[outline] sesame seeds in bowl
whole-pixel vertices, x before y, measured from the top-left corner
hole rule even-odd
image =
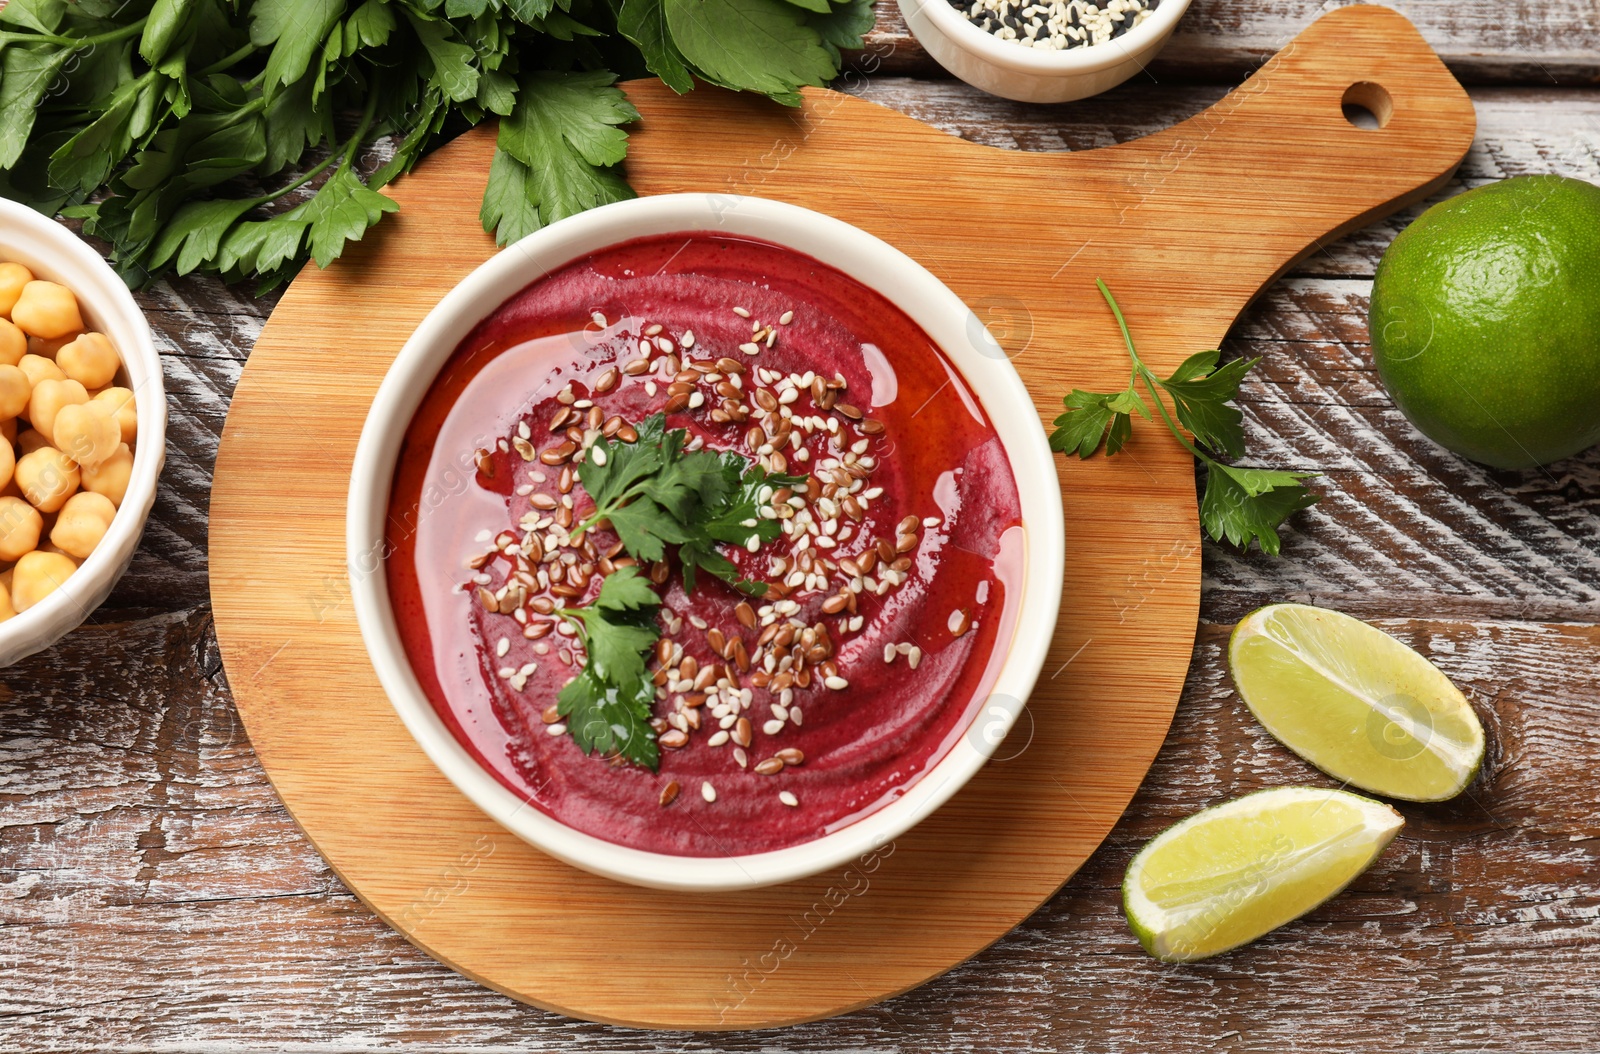
[[[1118,85],[1141,70],[1165,44],[1188,6],[1187,0],[899,0],[910,31],[934,59],[958,78],[995,95],[1026,102],[1062,102],[1089,97]]]
[[[1051,50],[1062,50],[1106,44],[1121,37],[1150,18],[1160,6],[1160,0],[973,0],[948,0],[952,8],[961,12],[977,27],[1003,40],[1013,41],[1020,46]]]

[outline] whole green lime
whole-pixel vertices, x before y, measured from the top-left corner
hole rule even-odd
[[[1600,186],[1558,175],[1515,177],[1471,190],[1428,209],[1393,241],[1377,267],[1368,319],[1379,376],[1399,408],[1422,432],[1453,451],[1496,468],[1521,468],[1555,461],[1600,442]]]

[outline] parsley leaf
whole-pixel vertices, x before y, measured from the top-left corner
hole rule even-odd
[[[632,191],[614,168],[626,155],[626,135],[618,126],[638,119],[638,113],[614,85],[615,75],[602,71],[570,73],[536,72],[522,77],[514,109],[500,124],[497,145],[498,172],[492,165],[487,196],[496,199],[495,216],[512,216],[518,228],[528,227],[536,209],[540,226],[596,206],[634,196]],[[519,191],[527,206],[508,211],[505,203]],[[513,240],[503,231],[496,238],[503,245]]]
[[[1277,529],[1290,515],[1315,503],[1319,498],[1301,483],[1317,474],[1229,466],[1206,454],[1201,445],[1227,457],[1241,457],[1245,449],[1241,413],[1233,404],[1243,377],[1260,359],[1236,360],[1219,366],[1220,351],[1202,351],[1189,357],[1166,379],[1159,378],[1140,360],[1120,308],[1102,280],[1096,284],[1119,324],[1133,368],[1127,389],[1113,393],[1095,393],[1074,389],[1063,400],[1067,412],[1057,418],[1049,441],[1052,449],[1088,459],[1103,445],[1107,456],[1117,453],[1129,438],[1133,412],[1151,420],[1150,410],[1136,387],[1143,383],[1164,423],[1181,444],[1207,467],[1206,488],[1200,504],[1201,523],[1214,541],[1225,540],[1245,550],[1255,540],[1268,555],[1278,555],[1281,544]],[[1162,391],[1171,399],[1176,422],[1160,396]],[[1194,443],[1182,433],[1180,423],[1194,435]]]
[[[761,493],[764,488],[792,487],[804,483],[805,477],[769,474],[764,468],[728,451],[720,456],[722,476],[726,486],[718,500],[705,502],[693,512],[690,525],[692,537],[679,548],[685,592],[694,591],[697,570],[703,570],[721,579],[750,596],[761,597],[767,592],[767,584],[740,578],[733,562],[715,548],[718,542],[746,548],[753,536],[759,545],[773,542],[781,531],[780,520],[760,517]]]
[[[1193,435],[1196,441],[1225,456],[1236,459],[1244,453],[1244,437],[1241,412],[1232,404],[1244,375],[1258,363],[1259,359],[1237,359],[1218,367],[1220,350],[1198,352],[1182,363],[1170,378],[1158,382],[1171,398],[1179,420]]]
[[[368,228],[377,222],[383,214],[398,211],[398,204],[383,194],[367,187],[349,164],[344,164],[328,179],[311,199],[287,213],[281,221],[308,221],[312,257],[320,268],[342,255],[346,241],[361,240]]]
[[[707,79],[726,87],[760,92],[788,105],[799,106],[801,85],[827,83],[839,69],[824,46],[820,33],[809,25],[806,12],[782,0],[662,0],[668,32],[686,60]]]
[[[623,567],[607,577],[593,603],[585,607],[558,610],[557,614],[578,628],[586,656],[584,669],[558,693],[557,707],[576,742],[587,753],[621,757],[654,770],[659,766],[659,748],[649,723],[656,690],[646,671],[645,655],[661,636],[654,620],[660,600],[636,567]]]
[[[684,451],[685,431],[665,429],[665,415],[657,413],[640,424],[636,443],[601,439],[591,447],[578,476],[596,509],[573,533],[574,540],[599,523],[608,522],[631,557],[651,563],[665,558],[668,545],[677,545],[686,591],[693,592],[697,570],[704,570],[755,597],[765,594],[766,584],[741,579],[733,562],[716,548],[720,542],[745,547],[753,536],[761,543],[773,541],[780,529],[779,522],[760,517],[761,489],[799,485],[803,477],[770,474],[734,452]]]
[[[667,31],[663,0],[623,0],[618,17],[618,31],[639,48],[647,68],[678,94],[684,94],[693,88],[693,80],[684,57]]]
[[[1075,389],[1063,400],[1068,412],[1056,419],[1057,430],[1049,437],[1052,449],[1062,452],[1076,451],[1080,458],[1089,458],[1100,448],[1103,439],[1106,455],[1118,453],[1131,434],[1131,412],[1139,412],[1146,420],[1150,419],[1149,410],[1130,382],[1130,387],[1122,392],[1110,393],[1093,393]]]
[[[1278,555],[1281,543],[1276,529],[1288,516],[1315,503],[1319,497],[1298,482],[1315,474],[1255,469],[1241,469],[1211,461],[1208,465],[1206,487],[1200,508],[1201,523],[1214,540],[1225,540],[1244,549],[1255,539],[1266,554]]]

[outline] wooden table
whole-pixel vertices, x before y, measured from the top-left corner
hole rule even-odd
[[[231,389],[272,302],[210,281],[179,280],[142,295],[164,353],[173,411],[166,476],[142,548],[126,580],[86,629],[0,677],[0,1047],[16,1051],[693,1050],[1454,1051],[1590,1049],[1600,1032],[1600,793],[1600,448],[1538,471],[1491,472],[1450,455],[1416,433],[1389,403],[1372,370],[1364,318],[1371,274],[1382,249],[1414,211],[1330,245],[1268,291],[1229,334],[1227,353],[1264,357],[1242,394],[1252,454],[1268,464],[1322,471],[1323,502],[1298,518],[1277,561],[1202,543],[1206,581],[1193,668],[1172,732],[1143,789],[1105,846],[1048,905],[989,951],[922,989],[854,1015],[778,1033],[704,1036],[641,1033],[574,1022],[516,1004],[440,967],[374,918],[335,879],[280,806],[236,720],[212,631],[206,579],[206,512],[212,464]],[[1231,622],[1274,599],[1324,603],[1376,621],[1429,655],[1469,694],[1491,733],[1486,773],[1457,803],[1404,809],[1409,826],[1378,865],[1337,901],[1247,949],[1196,967],[1162,966],[1141,954],[1119,916],[1117,887],[1130,854],[1161,827],[1206,804],[1262,786],[1323,779],[1264,735],[1232,693],[1222,655]],[[1316,13],[1314,0],[1197,0],[1152,75],[1092,101],[1051,108],[1007,103],[938,77],[888,2],[851,88],[962,136],[1021,149],[1089,148],[1143,135],[1201,109]],[[1449,193],[1507,175],[1552,171],[1600,181],[1600,16],[1594,0],[1561,5],[1422,0],[1400,4],[1473,92],[1479,138]]]

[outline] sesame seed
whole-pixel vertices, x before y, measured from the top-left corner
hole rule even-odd
[[[824,679],[824,684],[828,689],[838,691],[848,688],[848,681],[841,677],[835,675]]]
[[[798,797],[788,790],[784,790],[779,793],[779,800],[788,807],[798,807],[799,803]]]
[[[546,726],[547,733],[552,736],[558,736],[565,735],[567,731],[567,726],[563,723],[557,723]]]
[[[598,311],[594,311],[591,316],[591,321],[600,328],[606,328],[608,324],[608,320],[604,314]]]
[[[702,781],[701,793],[703,798],[708,803],[715,802],[716,798],[716,792],[712,784],[708,781]]]
[[[783,325],[787,325],[791,323],[795,313],[791,310],[787,310],[779,317],[779,323]]]
[[[762,727],[763,733],[769,736],[776,735],[784,729],[785,722],[776,719],[772,719],[765,722]]]
[[[739,345],[739,350],[749,356],[753,356],[758,355],[761,349],[759,345],[753,342],[748,342]]]

